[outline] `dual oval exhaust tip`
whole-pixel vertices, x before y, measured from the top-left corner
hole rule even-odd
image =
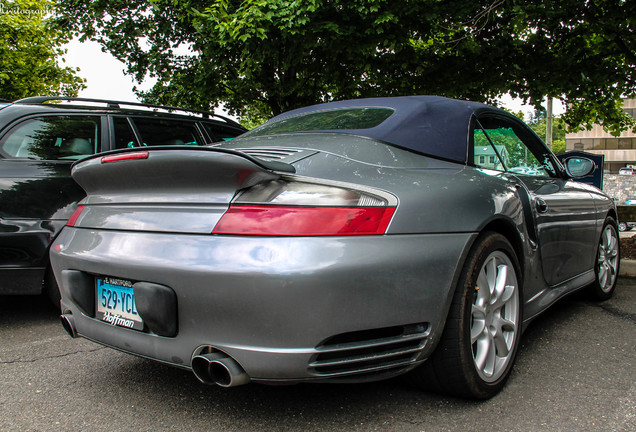
[[[192,359],[192,369],[196,377],[204,384],[215,384],[225,388],[238,386],[247,384],[251,381],[249,376],[237,362],[226,354],[217,351],[212,353],[195,355]]]
[[[238,386],[247,384],[251,381],[250,378],[241,366],[234,359],[221,352],[217,351],[211,353],[195,355],[192,359],[192,369],[194,374],[202,383],[210,385],[214,384],[225,388]],[[76,338],[77,334],[73,314],[67,313],[60,316],[61,322],[64,329],[72,338]]]

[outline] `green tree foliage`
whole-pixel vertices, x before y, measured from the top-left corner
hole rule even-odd
[[[565,138],[567,126],[563,118],[561,117],[553,117],[552,130],[553,135],[552,142],[552,149],[555,154],[560,154],[565,152]],[[536,122],[529,124],[536,134],[545,142],[546,138],[547,120],[545,117]]]
[[[69,40],[69,36],[64,32],[52,28],[45,17],[53,12],[53,2],[45,0],[18,0],[8,1],[0,0],[0,98],[13,100],[28,96],[43,95],[60,95],[75,96],[84,86],[84,80],[76,76],[76,71],[68,67],[61,67],[57,61],[66,51],[60,47]]]
[[[520,3],[505,1],[513,7],[506,8],[502,16],[513,36],[524,42],[518,47],[528,52],[524,55],[514,56],[517,66],[510,92],[536,104],[546,95],[561,99],[568,105],[563,119],[574,131],[592,127],[595,122],[603,125],[607,131],[617,135],[623,130],[635,126],[634,121],[623,111],[621,97],[634,96],[636,92],[636,36],[634,32],[636,17],[636,2],[628,0],[540,0]],[[535,80],[527,84],[522,81],[524,75]]]
[[[552,151],[556,154],[564,153],[566,150],[565,136],[567,131],[567,126],[564,119],[561,117],[553,117],[552,128],[553,137],[552,146]],[[535,110],[532,114],[528,123],[528,124],[541,139],[545,142],[546,139],[547,123],[546,111],[542,109],[540,110]]]
[[[153,89],[142,95],[149,101],[208,109],[224,101],[231,112],[257,119],[305,105],[338,99],[393,95],[432,94],[490,102],[507,91],[538,106],[546,94],[561,99],[570,107],[564,119],[574,127],[600,122],[615,132],[630,125],[619,105],[620,97],[636,92],[633,20],[636,15],[636,2],[624,0],[366,0],[93,0],[59,0],[59,25],[75,30],[84,38],[99,40],[106,49],[128,64],[128,71],[139,81],[151,76],[158,80]]]

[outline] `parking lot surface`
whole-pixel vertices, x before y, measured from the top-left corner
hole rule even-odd
[[[56,313],[43,298],[22,296],[0,298],[0,431],[57,431],[61,430],[122,431],[197,431],[372,431],[376,430],[409,431],[636,431],[636,279],[620,278],[615,297],[605,303],[592,303],[579,294],[562,300],[533,322],[524,335],[516,364],[508,384],[498,396],[485,402],[466,401],[424,392],[396,380],[360,385],[304,385],[273,387],[254,384],[228,389],[201,385],[191,373],[108,349],[84,339],[70,339],[63,330]]]

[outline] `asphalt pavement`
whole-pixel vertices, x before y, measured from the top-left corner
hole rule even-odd
[[[253,384],[229,389],[201,385],[191,373],[108,349],[84,339],[70,339],[62,329],[57,315],[45,300],[39,297],[0,297],[0,431],[386,431],[636,431],[636,279],[621,277],[615,297],[603,303],[593,303],[578,294],[562,300],[533,322],[524,335],[515,367],[506,388],[493,399],[482,402],[467,401],[424,392],[397,380],[360,385],[301,385],[274,387]]]

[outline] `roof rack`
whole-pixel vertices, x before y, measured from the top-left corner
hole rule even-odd
[[[85,102],[98,103],[106,104],[106,108],[114,108],[119,109],[123,106],[149,108],[157,110],[158,109],[164,110],[169,112],[180,111],[185,113],[198,114],[205,118],[217,118],[234,125],[240,125],[235,121],[226,117],[210,112],[194,110],[176,107],[141,103],[139,102],[131,102],[111,100],[92,98],[70,97],[48,96],[36,96],[34,97],[29,97],[17,100],[13,104],[43,104],[49,101]]]

